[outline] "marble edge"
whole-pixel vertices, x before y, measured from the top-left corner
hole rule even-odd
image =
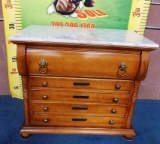
[[[151,48],[157,48],[158,50],[159,46],[159,45],[155,43],[156,44],[136,44],[130,43],[132,44],[128,43],[114,42],[107,42],[106,44],[106,41],[102,42],[104,41],[98,42],[100,41],[96,41],[86,42],[78,40],[79,41],[75,40],[72,40],[72,42],[65,41],[65,43],[63,39],[57,39],[53,40],[52,38],[52,41],[46,40],[48,41],[43,40],[43,43],[55,43],[59,44],[60,43],[75,44],[85,44],[96,45],[94,44],[98,45],[111,46],[119,46],[134,47],[132,46],[136,47]],[[33,39],[24,39],[24,38],[22,39],[18,38],[20,39],[15,38],[14,40],[14,37],[12,37],[8,40],[14,43],[15,42],[23,43],[24,42],[31,43],[35,43],[42,42],[42,40],[37,38],[36,40],[35,37],[33,41]]]

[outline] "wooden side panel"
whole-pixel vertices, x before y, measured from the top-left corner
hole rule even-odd
[[[132,128],[131,123],[132,117],[134,110],[136,99],[137,99],[138,91],[140,85],[140,81],[135,81],[135,85],[133,91],[130,102],[130,107],[128,111],[128,114],[126,124],[126,128]]]
[[[137,75],[136,80],[144,80],[144,79],[146,76],[148,68],[149,62],[149,51],[142,51],[141,57],[140,68]]]
[[[26,49],[25,45],[17,45],[17,63],[18,71],[21,76],[25,76],[28,75],[27,73],[26,58]]]
[[[29,99],[28,84],[28,77],[24,76],[22,76],[23,91],[23,98],[24,104],[25,118],[25,124],[26,126],[30,125],[30,110],[29,106],[30,108]]]

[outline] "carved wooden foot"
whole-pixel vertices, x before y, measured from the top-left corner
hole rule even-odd
[[[21,133],[20,136],[21,139],[24,140],[28,140],[31,136],[31,134],[29,133]]]
[[[134,138],[134,136],[130,135],[124,135],[123,138],[129,141],[132,141]]]

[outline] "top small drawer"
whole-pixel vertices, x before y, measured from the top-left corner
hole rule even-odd
[[[46,49],[27,49],[27,63],[28,71],[30,75],[42,75],[63,76],[84,77],[110,78],[134,79],[137,73],[139,67],[140,59],[140,55],[138,54],[112,53],[108,52],[90,51],[84,51],[86,52],[78,51],[48,50]]]

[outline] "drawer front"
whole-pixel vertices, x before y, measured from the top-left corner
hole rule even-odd
[[[133,79],[135,78],[139,67],[140,59],[140,55],[138,54],[127,54],[115,53],[92,51],[81,52],[75,51],[68,51],[48,50],[36,49],[36,50],[27,48],[27,63],[28,71],[30,75],[41,74],[57,76],[66,76],[79,77],[79,76],[83,77],[87,77],[108,78],[116,78]],[[124,67],[124,63],[126,66],[125,70],[123,69]]]
[[[99,105],[97,104],[79,103],[80,104],[76,103],[77,104],[71,103],[73,104],[68,103],[64,103],[60,102],[61,103],[33,103],[31,104],[32,108],[31,108],[33,113],[50,113],[64,114],[62,113],[71,114],[83,114],[101,116],[117,116],[124,117],[126,113],[128,107],[127,106],[111,105]]]
[[[32,118],[31,124],[35,126],[63,126],[86,127],[100,127],[117,128],[123,128],[124,126],[124,118],[108,117],[103,117],[85,116],[81,116],[77,115],[71,116],[73,115],[66,116],[52,115],[54,116],[40,115],[33,115]]]
[[[33,87],[37,87],[54,88],[65,88],[82,89],[96,89],[113,90],[117,90],[117,91],[121,90],[125,91],[132,90],[133,86],[134,86],[134,82],[133,81],[125,80],[116,80],[98,79],[94,79],[72,78],[66,78],[42,77],[34,76],[36,77],[30,77],[29,82],[30,86]]]
[[[57,101],[68,101],[85,102],[92,102],[103,103],[107,103],[122,104],[127,105],[130,99],[130,94],[127,92],[114,92],[98,91],[99,90],[95,91],[76,90],[74,89],[70,90],[66,89],[44,89],[42,90],[31,90],[30,93],[31,98],[33,101],[40,100],[43,102],[48,102],[48,101],[52,102]]]

